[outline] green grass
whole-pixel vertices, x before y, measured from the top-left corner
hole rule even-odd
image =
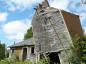
[[[24,61],[20,61],[9,59],[4,59],[6,60],[2,60],[1,59],[0,64],[33,64],[32,62],[28,60]],[[39,60],[39,61],[34,63],[35,64],[49,64],[49,61],[44,59],[43,59]]]

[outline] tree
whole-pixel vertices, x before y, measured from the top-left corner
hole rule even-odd
[[[81,61],[84,63],[86,63],[86,36],[82,38],[78,41],[81,42],[79,44],[81,53],[80,51],[81,58]]]
[[[4,59],[5,57],[5,44],[1,44],[0,42],[0,60]]]
[[[24,40],[28,39],[33,37],[32,26],[31,28],[27,30],[27,32],[24,36]]]
[[[79,37],[75,38],[75,39],[73,44],[75,48],[74,49],[79,57],[82,63],[86,63],[86,36],[82,37],[78,38]]]

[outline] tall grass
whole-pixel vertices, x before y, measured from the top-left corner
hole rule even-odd
[[[24,61],[18,61],[20,60],[16,61],[18,60],[7,59],[3,59],[5,60],[1,60],[0,63],[1,64],[33,64],[32,62],[28,60]],[[39,61],[33,63],[35,64],[50,64],[48,58],[47,60],[45,59],[40,59]]]

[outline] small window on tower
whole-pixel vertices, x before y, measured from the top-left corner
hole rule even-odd
[[[43,17],[45,14],[44,12],[46,11],[42,10],[40,12]]]
[[[63,20],[62,22],[61,20],[62,24],[64,24]]]
[[[39,11],[42,13],[44,13],[44,10]]]

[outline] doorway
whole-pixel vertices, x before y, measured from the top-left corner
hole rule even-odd
[[[22,56],[23,60],[23,61],[27,59],[27,48],[23,48],[23,58]]]
[[[50,64],[60,64],[60,60],[58,54],[58,52],[51,52],[53,53],[49,53],[49,55],[48,55],[50,60]]]

